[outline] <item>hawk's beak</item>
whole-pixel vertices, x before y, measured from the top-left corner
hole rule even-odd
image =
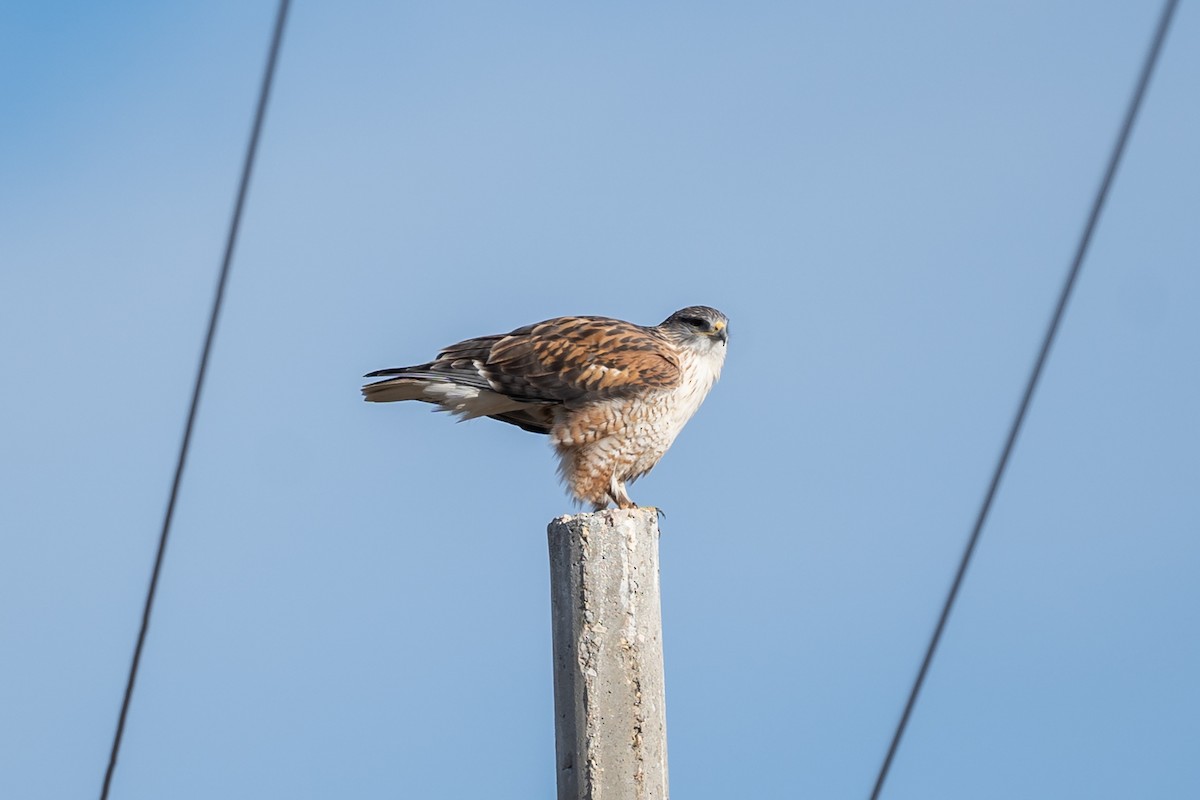
[[[724,323],[717,323],[714,327],[713,336],[723,343],[727,343],[728,339],[728,334],[727,325]]]

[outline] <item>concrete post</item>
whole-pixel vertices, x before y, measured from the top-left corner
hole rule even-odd
[[[611,510],[560,517],[551,522],[548,529],[551,575],[558,800],[667,800],[668,791],[665,704],[659,580],[657,511],[640,508],[628,510]]]

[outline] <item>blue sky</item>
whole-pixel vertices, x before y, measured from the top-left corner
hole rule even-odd
[[[662,561],[671,783],[677,797],[864,797],[869,790],[1012,415],[1155,23],[1157,3],[660,4],[302,3],[294,5],[114,790],[113,798],[553,797],[553,740],[546,521],[570,509],[545,440],[487,420],[458,425],[421,407],[364,405],[357,394],[362,372],[424,360],[444,344],[568,312],[656,323],[684,304],[713,304],[730,315],[732,339],[723,380],[634,500],[666,509]],[[195,369],[274,10],[272,2],[143,3],[12,2],[0,12],[0,369],[0,797],[88,797],[99,791]],[[1200,12],[1184,2],[980,548],[887,786],[886,798],[1186,797],[1200,795],[1200,596],[1198,304],[1200,300]]]

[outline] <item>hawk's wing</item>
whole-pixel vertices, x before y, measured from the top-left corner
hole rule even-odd
[[[679,362],[672,346],[664,337],[649,329],[622,321],[600,317],[561,317],[517,329],[506,335],[470,339],[446,348],[432,366],[448,365],[456,372],[470,372],[487,382],[488,388],[517,400],[565,403],[581,400],[619,396],[646,389],[674,387],[681,379]]]
[[[531,429],[544,429],[549,418],[526,405],[564,405],[626,395],[642,390],[675,387],[681,380],[679,361],[672,344],[655,330],[604,317],[561,317],[516,329],[510,333],[469,339],[445,348],[434,361],[416,366],[375,371],[365,377],[392,377],[363,388],[368,400],[385,401],[415,399],[441,403],[447,392],[429,384],[454,384],[477,397],[507,398],[509,406],[480,413]],[[504,412],[517,409],[519,421]]]

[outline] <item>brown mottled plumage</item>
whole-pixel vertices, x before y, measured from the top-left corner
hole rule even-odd
[[[434,361],[416,366],[375,371],[364,377],[390,377],[363,387],[364,399],[375,402],[414,400],[433,403],[464,418],[488,416],[532,432],[548,434],[560,457],[559,471],[576,499],[602,509],[611,501],[623,508],[634,507],[624,485],[651,471],[720,375],[728,337],[726,316],[711,307],[695,306],[679,310],[658,326],[646,327],[603,317],[561,317],[523,327],[509,333],[469,339],[445,348]]]

